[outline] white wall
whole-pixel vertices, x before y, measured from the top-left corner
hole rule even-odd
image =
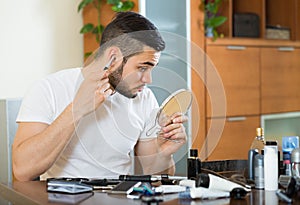
[[[81,66],[83,62],[83,36],[78,32],[82,26],[82,17],[81,13],[77,13],[77,6],[81,0],[19,0],[15,1],[7,0],[0,0],[0,58],[1,62],[0,67],[0,98],[8,98],[23,97],[26,92],[35,81],[48,74],[64,68]]]

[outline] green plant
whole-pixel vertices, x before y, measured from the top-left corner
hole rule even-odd
[[[213,40],[215,40],[219,37],[219,33],[217,32],[216,28],[222,25],[227,19],[227,17],[219,15],[219,13],[218,12],[223,0],[201,0],[201,2],[200,9],[204,10],[205,16],[204,27],[205,25],[205,32],[208,37],[213,37]]]
[[[91,4],[97,11],[97,24],[95,25],[92,23],[87,23],[81,28],[80,32],[81,34],[85,34],[90,33],[94,35],[97,43],[99,43],[101,38],[101,35],[104,29],[104,27],[101,23],[100,12],[101,14],[101,4],[105,3],[104,0],[83,0],[79,3],[77,11],[79,12],[87,6]],[[129,0],[106,0],[106,3],[111,5],[111,9],[115,12],[127,11],[131,10],[134,6],[134,2]],[[93,53],[91,52],[87,52],[86,54],[85,52],[85,57],[87,57]]]

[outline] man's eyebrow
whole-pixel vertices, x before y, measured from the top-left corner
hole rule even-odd
[[[150,65],[148,66],[153,66],[154,68],[155,64],[153,63],[148,61],[146,62],[141,63],[141,64]]]

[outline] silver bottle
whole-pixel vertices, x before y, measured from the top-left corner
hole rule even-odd
[[[260,154],[256,154],[258,155],[255,155],[254,164],[254,174],[255,188],[258,189],[264,189],[264,156]]]
[[[299,177],[300,177],[300,148],[296,148],[292,151],[291,155],[292,171],[292,176]]]

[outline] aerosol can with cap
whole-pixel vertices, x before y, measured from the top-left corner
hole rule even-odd
[[[265,144],[264,137],[264,133],[263,128],[259,128],[261,127],[257,128],[256,129],[256,136],[254,139],[248,152],[248,177],[250,180],[254,180],[255,178],[255,168],[254,166],[255,156],[259,154],[262,154],[262,150],[264,149]]]

